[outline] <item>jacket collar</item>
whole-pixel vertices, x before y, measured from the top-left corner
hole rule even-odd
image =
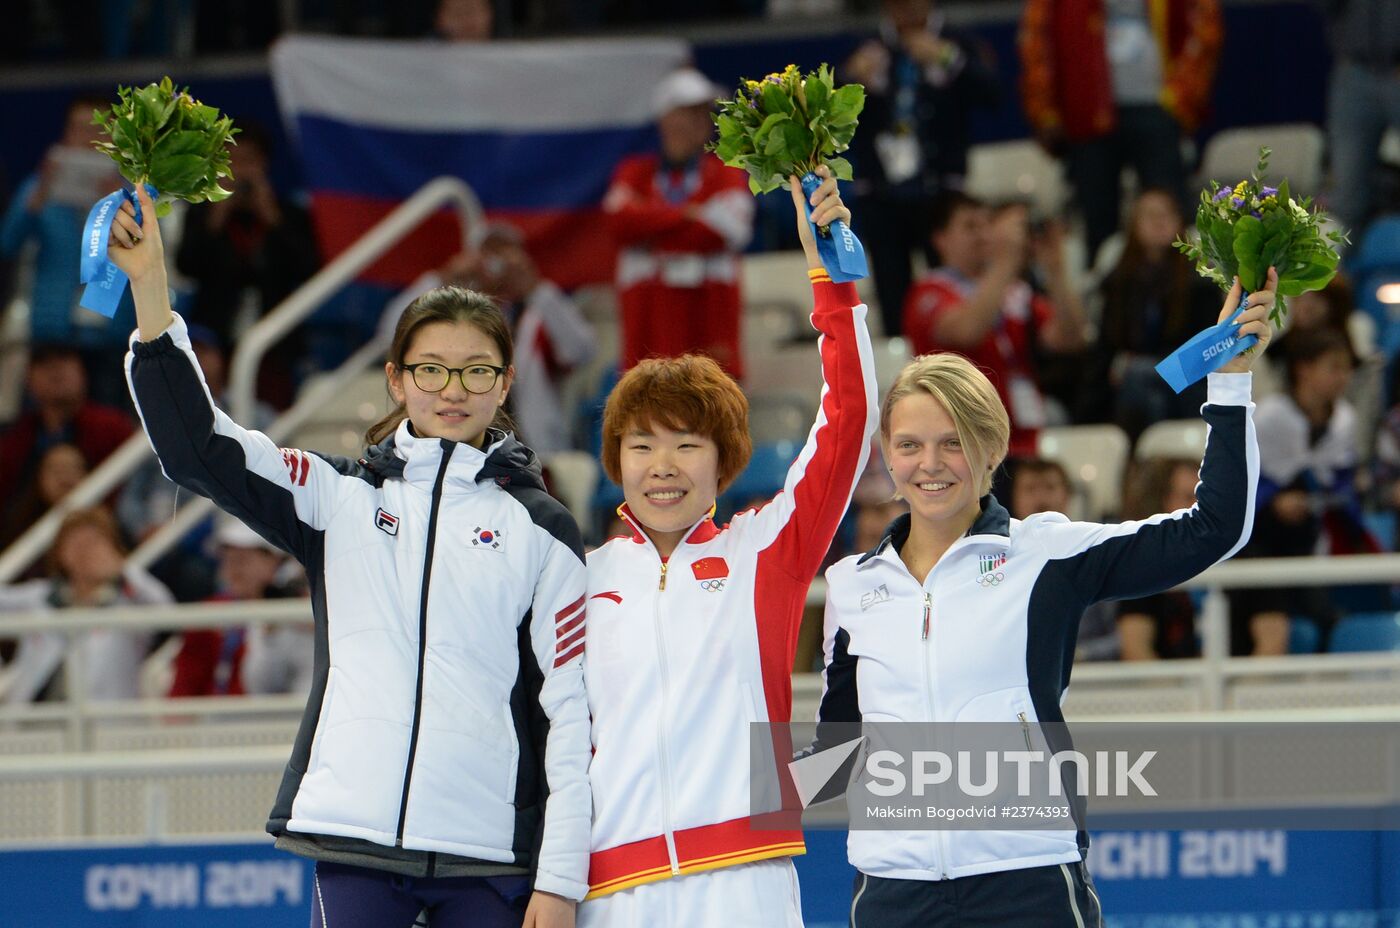
[[[981,498],[979,516],[962,538],[981,542],[1010,545],[1010,514],[990,493]],[[910,513],[905,513],[896,518],[887,529],[885,535],[875,547],[862,555],[856,563],[859,568],[888,551],[898,552],[907,540],[910,532],[912,521]]]
[[[716,508],[712,506],[708,514],[692,526],[682,538],[677,547],[688,544],[696,545],[708,542],[719,535],[720,531],[712,519]],[[635,544],[648,545],[652,544],[640,521],[632,512],[627,504],[623,503],[617,510],[618,515],[622,517],[632,531],[631,539]]]
[[[432,490],[444,457],[448,457],[448,468],[444,483],[444,492],[468,490],[481,482],[493,480],[502,487],[528,487],[545,490],[541,467],[533,451],[517,440],[513,434],[492,428],[486,431],[485,451],[461,442],[417,436],[408,421],[404,420],[392,435],[367,450],[360,463],[381,479],[401,479],[411,484]]]

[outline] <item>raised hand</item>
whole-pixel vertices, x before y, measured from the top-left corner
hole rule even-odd
[[[1257,336],[1258,342],[1252,349],[1238,355],[1220,369],[1220,373],[1240,373],[1249,371],[1256,360],[1266,349],[1273,335],[1273,330],[1268,318],[1276,299],[1278,276],[1275,268],[1270,267],[1264,289],[1249,295],[1248,307],[1235,321],[1240,325],[1236,337],[1241,338],[1251,335]],[[1223,323],[1234,312],[1240,301],[1242,288],[1237,277],[1227,296],[1218,321]]]
[[[836,180],[825,165],[820,165],[815,172],[824,181],[808,199],[812,208],[811,222],[822,228],[838,220],[850,224],[851,213],[841,200]],[[799,235],[810,269],[823,267],[804,208],[804,196],[799,179],[793,175],[788,181],[795,208]]]
[[[108,247],[108,259],[128,276],[134,289],[145,283],[158,280],[164,286],[165,269],[163,244],[155,214],[155,205],[143,185],[138,185],[137,196],[141,205],[143,223],[137,223],[131,202],[123,201],[111,226]]]

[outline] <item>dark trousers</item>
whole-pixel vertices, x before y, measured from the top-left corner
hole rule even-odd
[[[931,268],[936,265],[929,240],[929,227],[933,198],[918,193],[900,194],[892,192],[881,192],[862,196],[858,202],[853,228],[864,244],[874,280],[884,335],[890,337],[903,335],[904,298],[912,282],[912,254],[917,249],[924,249]]]
[[[1102,928],[1102,912],[1086,866],[1082,862],[999,872],[940,881],[889,879],[857,873],[850,919],[850,928]]]
[[[1195,213],[1185,201],[1185,168],[1181,155],[1181,128],[1172,116],[1159,105],[1120,106],[1117,127],[1112,134],[1092,140],[1067,143],[1064,153],[1066,170],[1085,223],[1088,262],[1092,265],[1099,246],[1121,227],[1121,175],[1124,167],[1131,167],[1137,175],[1139,188],[1156,187],[1170,190],[1190,216]]]
[[[426,911],[432,928],[520,928],[530,893],[527,876],[415,878],[354,866],[317,861],[312,907],[311,928],[412,928],[420,912]]]

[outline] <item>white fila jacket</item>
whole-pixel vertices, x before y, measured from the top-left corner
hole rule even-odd
[[[1173,587],[1237,552],[1247,541],[1253,524],[1259,460],[1250,396],[1251,374],[1209,374],[1208,400],[1201,410],[1210,430],[1194,507],[1140,521],[1111,524],[1073,522],[1054,512],[1014,521],[992,496],[983,497],[981,516],[966,535],[951,546],[920,585],[898,554],[910,531],[910,516],[899,517],[874,551],[839,561],[827,570],[824,691],[818,717],[818,749],[834,745],[836,731],[823,743],[823,722],[1001,722],[1026,726],[1064,721],[1059,705],[1069,683],[1079,622],[1085,608],[1098,601],[1142,597]],[[849,861],[864,874],[885,878],[936,880],[1078,861],[1088,849],[1086,832],[1073,830],[851,830],[848,840]]]
[[[506,434],[490,432],[487,453],[462,443],[416,437],[407,423],[358,462],[276,447],[263,433],[242,429],[214,406],[190,347],[185,325],[178,317],[166,332],[149,343],[132,338],[126,373],[141,419],[168,477],[215,502],[301,561],[308,573],[315,624],[314,681],[306,712],[267,828],[284,847],[310,856],[423,875],[534,872],[536,888],[579,900],[585,894],[590,813],[588,717],[582,670],[585,571],[578,529],[563,507],[545,493],[533,453]]]
[[[823,334],[818,345],[824,382],[818,418],[780,493],[764,507],[738,514],[722,529],[707,518],[694,526],[666,562],[623,506],[634,534],[612,540],[588,555],[588,653],[585,661],[595,754],[589,774],[595,799],[589,898],[682,874],[804,852],[800,827],[757,831],[750,827],[750,722],[790,722],[792,665],[806,592],[826,553],[869,455],[869,439],[878,422],[875,376],[865,313],[853,285],[816,281],[813,324]]]

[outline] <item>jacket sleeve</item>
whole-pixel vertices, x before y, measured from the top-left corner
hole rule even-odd
[[[157,338],[145,343],[134,332],[126,360],[128,384],[142,423],[167,477],[182,487],[209,498],[281,548],[305,562],[309,541],[327,526],[335,508],[340,476],[333,466],[316,455],[298,450],[278,448],[266,435],[240,426],[215,407],[192,350],[184,321],[177,315],[168,329]]]
[[[1020,87],[1023,108],[1027,118],[1034,130],[1043,131],[1057,127],[1062,123],[1056,92],[1051,30],[1052,26],[1052,3],[1048,0],[1027,0],[1020,23],[1017,40],[1021,68]]]
[[[1223,22],[1218,0],[1195,0],[1187,4],[1186,39],[1181,42],[1178,53],[1165,62],[1162,99],[1164,104],[1187,132],[1194,130],[1200,123],[1208,107],[1223,39]]]
[[[810,583],[826,554],[869,457],[871,437],[879,422],[873,354],[866,322],[867,307],[861,302],[852,283],[835,284],[823,276],[814,281],[815,307],[811,321],[821,334],[818,344],[823,381],[817,418],[797,459],[788,470],[783,489],[772,501],[748,517],[747,532],[771,563],[805,586]]]
[[[534,888],[579,901],[589,892],[587,879],[592,809],[588,770],[591,754],[590,718],[584,684],[585,608],[586,575],[581,536],[561,505],[547,532],[547,552],[538,578],[531,616],[530,641],[542,677],[537,704],[544,717],[543,772],[547,795],[539,844]]]
[[[1047,570],[1066,581],[1057,592],[1087,604],[1102,600],[1142,597],[1170,589],[1234,554],[1247,542],[1253,525],[1260,465],[1250,392],[1252,374],[1209,374],[1207,401],[1201,411],[1208,425],[1207,447],[1201,467],[1196,506],[1140,521],[1104,525],[1063,521],[1055,515],[1037,517],[1051,559]]]

